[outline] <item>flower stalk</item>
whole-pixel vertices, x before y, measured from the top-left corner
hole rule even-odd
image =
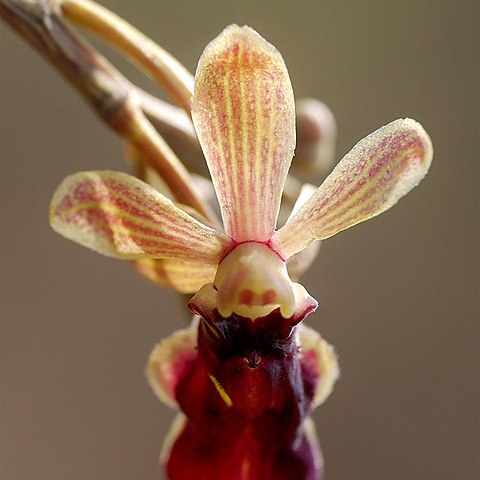
[[[211,208],[196,189],[187,170],[170,147],[146,117],[142,104],[142,100],[151,117],[155,118],[155,113],[163,108],[161,103],[151,97],[141,93],[102,55],[83,40],[69,27],[63,14],[63,0],[46,0],[41,2],[29,0],[3,0],[0,4],[0,13],[3,19],[21,35],[73,85],[105,123],[129,143],[135,147],[149,166],[159,173],[179,202],[189,205],[210,220],[216,221],[216,217]],[[103,38],[108,38],[108,29],[115,31],[113,26],[118,24],[117,17],[85,0],[65,3],[71,18],[96,25],[95,33],[101,33]],[[133,42],[133,27],[129,29],[126,22],[122,22],[115,37],[108,43],[113,46],[122,39],[121,30],[131,43],[125,41],[120,45],[128,45]],[[155,59],[165,54],[165,65],[171,56],[161,49],[156,49]],[[178,83],[182,83],[180,74]]]

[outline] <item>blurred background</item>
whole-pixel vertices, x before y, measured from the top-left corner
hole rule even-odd
[[[343,373],[331,398],[314,415],[326,462],[326,480],[369,479],[474,479],[478,478],[478,266],[479,97],[478,6],[477,1],[323,1],[269,2],[102,0],[103,4],[137,26],[193,71],[204,46],[229,23],[250,24],[279,49],[288,65],[296,97],[317,97],[329,105],[338,121],[338,160],[361,138],[394,119],[409,116],[421,122],[432,137],[436,155],[428,178],[391,211],[324,242],[318,259],[302,282],[321,306],[308,320],[338,351]],[[44,479],[162,479],[157,455],[174,413],[158,402],[144,379],[144,362],[156,342],[187,322],[186,309],[177,295],[144,281],[127,262],[109,260],[59,237],[48,226],[47,213],[51,194],[63,177],[78,170],[101,169],[128,170],[121,141],[97,119],[72,88],[21,39],[2,24],[1,73],[1,178],[2,478],[11,480]],[[130,79],[157,94],[161,91],[113,55],[109,56]]]

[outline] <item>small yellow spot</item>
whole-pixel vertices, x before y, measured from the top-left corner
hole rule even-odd
[[[209,375],[209,377],[216,389],[222,399],[229,408],[233,406],[233,403],[230,397],[222,386],[218,381],[213,375]]]
[[[250,463],[248,458],[245,458],[242,463],[241,470],[241,478],[243,479],[247,479],[249,478],[250,468]]]

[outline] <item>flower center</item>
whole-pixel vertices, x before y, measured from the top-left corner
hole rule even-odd
[[[289,318],[294,314],[295,306],[295,297],[293,285],[288,275],[285,263],[276,253],[263,244],[255,242],[247,242],[236,246],[219,264],[214,282],[214,288],[218,292],[216,305],[220,314],[224,317],[228,317],[235,313],[252,319],[266,315],[276,308],[280,308],[280,312],[284,318]]]

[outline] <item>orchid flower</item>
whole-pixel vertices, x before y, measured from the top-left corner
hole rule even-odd
[[[153,351],[148,368],[149,381],[160,398],[183,411],[162,454],[171,478],[274,479],[320,479],[321,460],[308,414],[328,396],[339,373],[333,349],[316,332],[299,324],[318,304],[289,274],[286,263],[312,244],[384,212],[419,183],[428,170],[432,157],[432,144],[423,127],[412,119],[396,120],[360,141],[341,161],[318,189],[305,188],[287,222],[276,230],[282,192],[295,149],[295,113],[293,92],[285,63],[278,51],[251,28],[231,25],[206,47],[196,71],[192,111],[193,123],[211,175],[221,211],[223,231],[140,180],[126,174],[108,171],[80,172],[65,179],[54,194],[50,212],[51,226],[61,235],[107,256],[138,261],[138,267],[144,274],[163,278],[180,292],[196,292],[188,306],[198,317],[193,327],[174,333]]]

